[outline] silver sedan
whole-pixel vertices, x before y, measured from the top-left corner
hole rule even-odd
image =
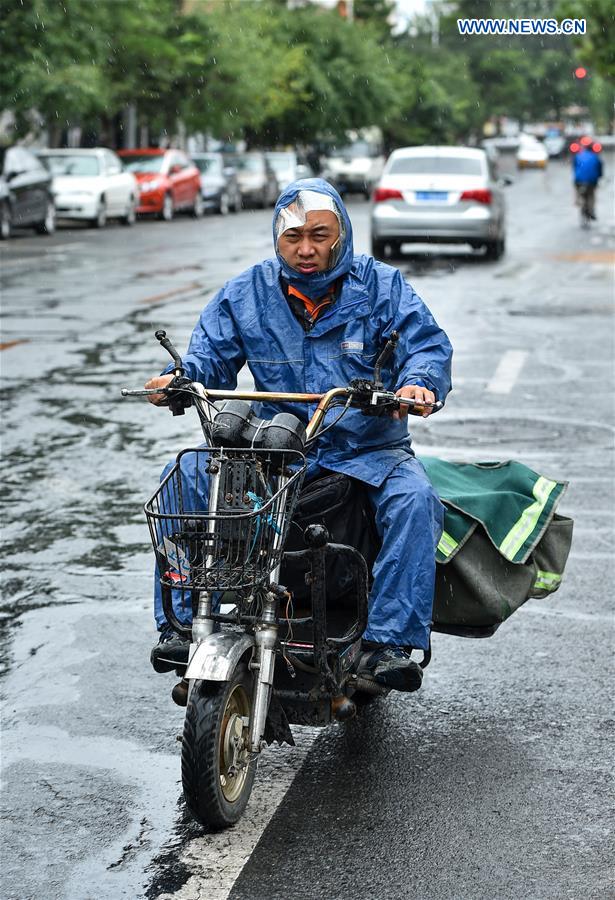
[[[402,242],[468,243],[473,247],[485,246],[488,259],[499,259],[505,251],[505,206],[502,191],[491,162],[483,150],[463,147],[423,146],[395,150],[389,157],[378,185],[374,191],[371,218],[372,254],[379,259],[385,257],[387,245],[393,253],[399,252]]]

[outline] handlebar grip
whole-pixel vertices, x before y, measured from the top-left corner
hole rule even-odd
[[[162,330],[157,330],[154,335],[161,345],[169,354],[173,359],[176,370],[180,370],[177,374],[183,374],[182,360],[178,352],[170,340],[166,335],[166,331]]]

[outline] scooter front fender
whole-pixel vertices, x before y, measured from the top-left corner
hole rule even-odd
[[[185,680],[229,681],[239,661],[247,651],[252,651],[255,645],[254,638],[246,634],[222,633],[215,633],[208,636],[197,645],[191,655],[185,676]]]

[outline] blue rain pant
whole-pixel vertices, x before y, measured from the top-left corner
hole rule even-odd
[[[383,544],[373,567],[373,585],[369,600],[369,619],[365,638],[382,644],[428,649],[435,579],[435,552],[443,530],[444,509],[421,464],[413,455],[396,465],[380,486],[365,485],[374,510],[376,526]],[[182,461],[182,478],[185,500],[195,482],[194,473],[195,455],[187,454]],[[174,592],[173,602],[176,614],[183,623],[192,618],[187,599],[183,606],[180,592]],[[155,618],[159,631],[166,622],[162,608],[160,585],[156,576],[155,587]],[[306,480],[311,480],[324,472],[315,462],[310,461]],[[206,509],[206,496],[194,497],[194,510]],[[164,477],[174,463],[170,463],[163,472]]]

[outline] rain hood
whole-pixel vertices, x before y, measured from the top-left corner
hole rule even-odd
[[[292,183],[281,194],[276,204],[273,219],[273,240],[277,258],[281,267],[283,277],[292,285],[311,299],[315,299],[324,295],[332,284],[351,270],[354,254],[351,222],[340,195],[330,184],[322,179],[314,178],[298,180]],[[280,213],[295,201],[300,191],[307,191],[319,193],[332,200],[337,208],[341,222],[342,245],[337,260],[331,269],[319,273],[304,274],[291,267],[278,252],[276,224]]]

